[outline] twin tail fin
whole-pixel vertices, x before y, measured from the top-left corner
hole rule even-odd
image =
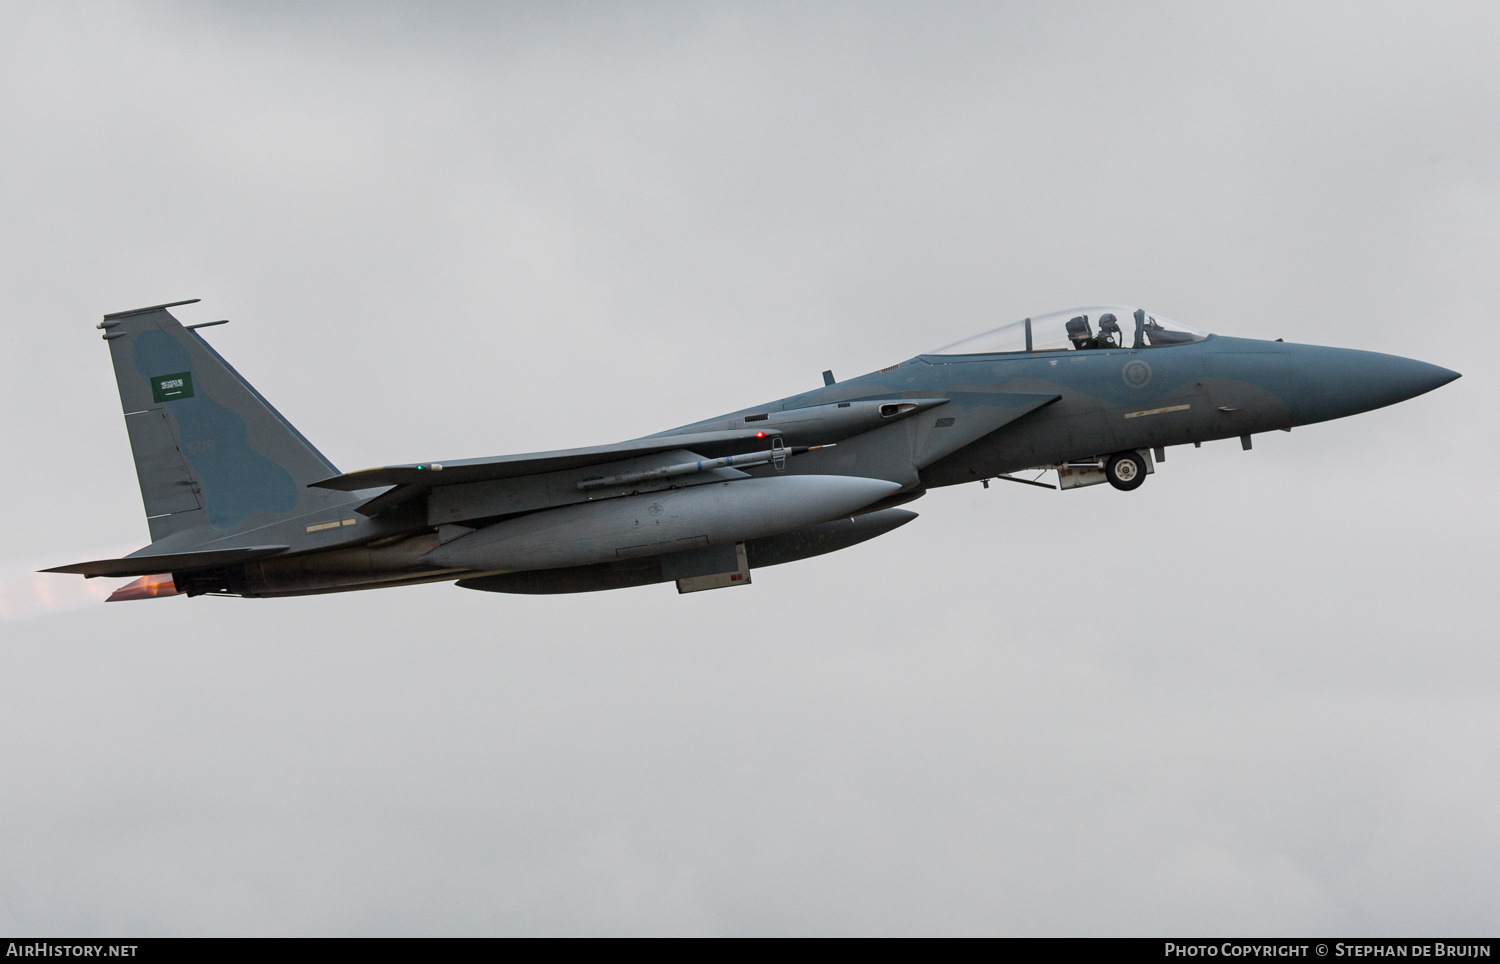
[[[201,530],[205,541],[320,507],[330,493],[306,488],[310,483],[338,474],[338,470],[195,331],[185,327],[167,310],[186,301],[106,315],[100,325],[110,351],[153,543],[189,530]]]

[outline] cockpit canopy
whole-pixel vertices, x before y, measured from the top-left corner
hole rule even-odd
[[[946,346],[927,354],[954,355],[1039,352],[1117,348],[1157,348],[1201,341],[1209,334],[1138,309],[1124,306],[1096,306],[1060,311],[1015,322]]]

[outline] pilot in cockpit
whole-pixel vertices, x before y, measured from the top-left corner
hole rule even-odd
[[[1080,315],[1069,320],[1065,325],[1067,336],[1076,350],[1087,350],[1095,347],[1093,334],[1086,315]]]
[[[1119,348],[1123,346],[1123,333],[1114,314],[1106,313],[1099,317],[1099,333],[1095,341],[1095,348]]]
[[[1099,329],[1097,336],[1093,334],[1086,315],[1075,316],[1066,323],[1066,334],[1076,350],[1119,348],[1123,346],[1123,333],[1114,314],[1105,312],[1098,319]]]

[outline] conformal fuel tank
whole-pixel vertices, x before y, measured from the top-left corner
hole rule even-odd
[[[802,475],[738,480],[566,506],[501,522],[452,540],[427,554],[422,561],[446,568],[498,571],[538,570],[591,564],[737,542],[773,535],[844,516],[895,493],[901,487],[895,483],[862,477]]]

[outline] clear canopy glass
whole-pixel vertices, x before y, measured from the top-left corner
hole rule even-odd
[[[1034,317],[1000,327],[927,353],[934,355],[955,355],[1040,352],[1118,348],[1158,348],[1200,341],[1207,337],[1207,333],[1139,309],[1123,306],[1097,306],[1071,309]]]

